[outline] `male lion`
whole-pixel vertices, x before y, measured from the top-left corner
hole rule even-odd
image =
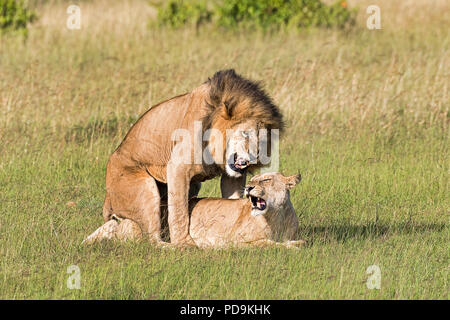
[[[269,246],[282,245],[286,247],[297,247],[304,244],[304,240],[295,240],[298,227],[298,219],[291,202],[289,192],[301,179],[300,174],[286,177],[279,173],[266,173],[252,177],[245,189],[245,199],[221,199],[215,198],[191,199],[189,203],[190,211],[190,235],[197,246],[205,248],[217,248],[229,246]],[[83,241],[87,244],[106,239],[115,239],[122,240],[142,238],[142,232],[135,222],[126,219],[120,222],[113,220],[106,223]]]
[[[135,221],[151,241],[161,242],[161,217],[160,212],[161,198],[167,197],[168,207],[168,220],[171,243],[179,245],[194,245],[189,230],[188,199],[198,194],[201,182],[221,175],[221,189],[223,198],[238,198],[245,182],[245,173],[248,168],[260,165],[260,161],[254,161],[256,155],[250,152],[250,140],[257,140],[259,129],[282,129],[283,123],[281,114],[268,95],[255,83],[236,74],[233,69],[218,72],[206,82],[189,93],[178,96],[152,107],[132,127],[120,145],[111,156],[107,165],[106,180],[106,195],[103,210],[104,220],[108,221],[114,216]],[[213,161],[206,163],[200,153],[200,163],[195,152],[195,142],[199,137],[200,145]],[[173,137],[180,131],[189,133],[181,140]],[[208,142],[201,142],[205,136],[209,137]],[[200,122],[201,132],[195,130]],[[232,134],[227,134],[231,128]]]

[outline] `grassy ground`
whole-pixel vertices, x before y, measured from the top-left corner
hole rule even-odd
[[[33,25],[26,42],[16,38],[0,39],[0,298],[95,298],[139,299],[208,298],[242,299],[253,298],[292,299],[307,298],[448,299],[449,244],[449,41],[449,4],[445,1],[412,0],[352,1],[360,6],[359,27],[348,33],[326,30],[264,36],[260,34],[225,34],[212,30],[151,30],[145,23],[155,12],[143,1],[81,2],[82,28],[73,32],[65,28],[67,3],[61,1],[38,5],[39,21]],[[197,86],[219,69],[229,67],[253,79],[261,79],[286,116],[288,127],[281,143],[281,171],[287,174],[302,172],[304,181],[293,191],[292,199],[300,220],[302,238],[308,241],[308,246],[298,252],[282,249],[208,250],[191,249],[182,251],[156,249],[145,243],[103,244],[85,248],[79,243],[102,222],[105,168],[108,157],[118,145],[131,124],[151,105]],[[365,7],[375,3],[381,7],[382,31],[365,29]],[[381,268],[381,290],[368,290],[366,268],[375,264]],[[81,271],[81,290],[69,290],[66,285],[69,265],[78,265]],[[218,195],[218,180],[204,183],[201,195]]]

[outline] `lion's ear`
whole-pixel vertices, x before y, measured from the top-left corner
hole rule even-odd
[[[301,174],[296,174],[285,178],[285,184],[287,189],[291,189],[295,187],[301,180]]]

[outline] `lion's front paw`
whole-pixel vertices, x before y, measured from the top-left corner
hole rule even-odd
[[[197,247],[197,246],[194,241],[193,241],[190,237],[191,241],[181,241],[174,243],[164,242],[162,241],[156,242],[156,246],[159,248],[166,249],[178,249],[183,250],[187,248],[190,248]]]
[[[157,248],[166,249],[174,249],[177,247],[173,244],[168,242],[162,241],[156,241],[158,242],[153,242],[153,243]]]
[[[194,241],[191,236],[188,236],[184,238],[184,239],[173,242],[172,241],[172,245],[173,245],[179,248],[184,248],[197,247],[196,243]]]

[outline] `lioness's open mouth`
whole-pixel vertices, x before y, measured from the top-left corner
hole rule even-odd
[[[237,153],[234,153],[230,158],[228,162],[229,167],[234,171],[242,174],[246,171],[245,170],[249,165],[249,161],[246,160],[238,157]]]
[[[266,209],[267,205],[265,200],[264,199],[253,196],[249,195],[251,196],[249,196],[252,203],[252,209],[262,210],[260,211],[262,211]]]

